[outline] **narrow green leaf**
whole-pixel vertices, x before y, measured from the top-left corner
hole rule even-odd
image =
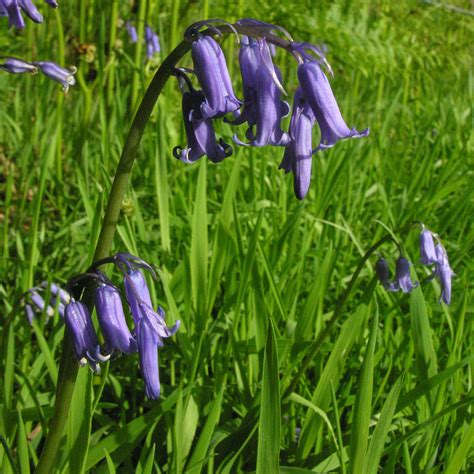
[[[403,377],[400,377],[390,391],[385,402],[383,407],[375,429],[372,435],[365,460],[365,465],[364,472],[367,474],[375,474],[378,472],[378,468],[383,452],[385,441],[392,423],[393,416],[395,412],[396,406],[402,385]]]
[[[359,389],[356,396],[353,408],[353,412],[350,441],[350,456],[349,473],[358,474],[363,474],[368,442],[369,428],[371,413],[372,395],[373,389],[374,353],[377,336],[378,322],[378,306],[376,310],[373,320],[369,339],[359,381]]]
[[[152,474],[155,455],[156,444],[154,443],[151,448],[145,465],[143,470],[143,474]]]
[[[257,463],[256,474],[279,473],[280,434],[281,426],[280,390],[279,385],[279,370],[277,349],[275,333],[272,322],[270,320],[264,355],[262,387],[258,436]]]
[[[456,474],[460,472],[465,463],[467,468],[467,458],[469,451],[473,449],[474,445],[474,419],[470,425],[467,431],[450,460],[446,469],[445,474]]]
[[[224,376],[224,380],[218,384],[219,388],[215,401],[213,403],[193,453],[188,463],[189,467],[186,472],[189,474],[196,474],[200,473],[210,447],[211,439],[220,416],[222,406],[223,396],[226,385],[227,376]]]
[[[20,409],[18,411],[18,420],[17,443],[17,449],[20,471],[23,474],[29,474],[30,470],[27,439],[26,436],[26,432]]]
[[[58,370],[52,353],[48,342],[45,338],[42,330],[39,326],[37,321],[34,318],[31,325],[36,336],[39,346],[44,357],[46,366],[52,382],[56,384],[58,377]]]
[[[67,434],[69,457],[69,472],[72,474],[81,474],[84,470],[84,465],[87,457],[92,419],[92,372],[84,368],[79,370],[69,412],[67,428]]]

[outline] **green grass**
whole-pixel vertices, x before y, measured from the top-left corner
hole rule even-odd
[[[40,26],[30,22],[22,34],[6,28],[6,19],[0,17],[0,53],[79,66],[78,83],[66,96],[46,77],[0,74],[1,266],[0,292],[3,304],[0,319],[0,472],[28,472],[37,462],[52,413],[64,328],[58,315],[46,322],[45,314],[30,328],[19,301],[23,292],[44,279],[63,282],[90,265],[112,177],[137,103],[163,56],[145,65],[141,48],[131,45],[123,28],[115,30],[116,18],[142,17],[159,31],[164,55],[174,47],[189,24],[208,15],[233,21],[241,17],[254,17],[286,27],[295,39],[328,45],[328,59],[336,73],[331,83],[348,125],[372,129],[368,138],[346,141],[314,157],[311,190],[302,204],[293,195],[292,178],[278,171],[282,149],[234,148],[234,155],[218,165],[203,161],[191,167],[172,158],[172,147],[185,144],[178,87],[170,80],[146,129],[114,242],[114,251],[129,251],[156,265],[160,280],[152,285],[154,301],[165,308],[168,322],[183,321],[179,331],[160,352],[161,399],[147,401],[136,355],[114,360],[97,376],[81,368],[56,472],[198,473],[275,472],[278,462],[282,473],[328,472],[361,473],[471,472],[474,468],[472,320],[472,190],[469,160],[473,153],[471,49],[473,29],[472,16],[420,2],[267,2],[147,1],[132,14],[127,2],[84,0],[74,3],[63,1],[58,12],[43,7],[45,22]],[[373,281],[375,255],[363,269],[335,325],[315,356],[303,368],[310,345],[325,327],[364,252],[391,228],[413,262],[418,261],[417,232],[398,234],[396,230],[417,219],[441,236],[456,275],[453,281],[453,301],[449,307],[437,304],[440,288],[436,280],[407,295],[387,293]],[[296,88],[296,62],[282,51],[276,55],[290,95]],[[235,40],[231,36],[222,41],[236,88],[240,81]],[[95,45],[95,56],[90,64],[79,53],[79,44]],[[381,249],[393,266],[398,250],[391,243]],[[229,141],[234,130],[223,124],[216,128]],[[428,273],[417,266],[419,281]],[[459,1],[457,7],[469,9],[469,2]],[[189,55],[181,65],[191,67]]]

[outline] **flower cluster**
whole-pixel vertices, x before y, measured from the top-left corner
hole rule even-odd
[[[241,41],[239,61],[243,87],[243,100],[238,99],[233,89],[224,54],[219,44],[209,33],[221,31],[211,26],[202,33],[199,28],[209,23],[202,22],[190,27],[184,36],[190,41],[195,76],[202,90],[196,90],[184,69],[177,69],[176,74],[183,89],[182,106],[187,142],[186,148],[176,147],[173,152],[175,157],[189,164],[206,155],[214,162],[220,162],[232,153],[232,147],[221,139],[216,139],[212,120],[224,117],[224,121],[233,125],[246,124],[245,141],[234,135],[233,140],[237,145],[261,147],[268,145],[285,147],[280,168],[293,173],[295,194],[300,199],[304,198],[309,189],[312,157],[317,151],[332,147],[341,139],[366,136],[370,130],[359,131],[346,125],[322,66],[330,70],[322,51],[314,45],[294,42],[282,28],[251,19],[242,19],[227,28],[245,31]],[[289,104],[282,100],[283,87],[281,71],[273,63],[270,45],[276,45],[293,54],[299,63],[297,70],[299,85],[293,100],[293,107],[288,131],[282,130],[281,122],[291,111]],[[313,149],[312,130],[317,122],[322,136],[319,145]],[[287,39],[274,35],[279,31],[283,31]],[[232,119],[226,118],[226,114],[232,114]]]
[[[148,25],[146,25],[145,30],[145,41],[147,54],[147,58],[150,59],[155,55],[160,53],[161,49],[159,38],[155,31]],[[138,34],[136,29],[132,22],[129,19],[125,24],[128,34],[132,43],[138,43]]]
[[[69,69],[66,69],[53,62],[46,61],[30,62],[25,61],[18,58],[11,57],[7,57],[1,65],[0,63],[0,69],[13,74],[19,74],[24,73],[37,74],[39,70],[45,75],[61,84],[64,92],[68,91],[69,87],[75,84],[74,74],[78,71],[74,66]]]
[[[427,280],[438,278],[442,290],[439,300],[449,304],[451,300],[451,280],[454,273],[449,264],[447,253],[437,234],[433,233],[422,225],[422,230],[419,236],[420,254],[420,263],[426,266],[432,266],[433,270],[431,275]],[[411,263],[405,257],[401,256],[397,259],[396,266],[396,272],[393,282],[391,280],[389,264],[385,258],[380,257],[376,263],[375,268],[378,279],[387,290],[392,291],[397,291],[401,290],[405,293],[409,292],[414,288],[418,286],[418,282],[411,282],[410,270]]]
[[[57,308],[60,316],[64,319],[65,306],[70,303],[71,297],[69,293],[61,288],[58,284],[44,281],[37,287],[29,289],[25,296],[25,312],[29,323],[32,324],[33,320],[38,312],[40,313],[45,312],[48,318],[54,315],[54,308]],[[50,295],[51,298],[46,302],[42,294],[46,294],[45,293]]]
[[[25,27],[25,22],[23,18],[22,13],[26,14],[31,20],[37,23],[43,23],[43,17],[31,0],[0,0],[0,16],[4,16],[8,17],[10,26],[14,26],[21,29]],[[48,5],[54,8],[58,8],[58,4],[56,0],[44,0]]]
[[[160,396],[160,385],[158,367],[158,349],[164,345],[163,340],[175,334],[180,325],[179,319],[171,329],[166,326],[164,310],[160,307],[154,311],[149,290],[142,269],[148,270],[155,276],[153,270],[146,262],[130,254],[120,253],[110,258],[104,259],[96,263],[90,272],[76,276],[68,284],[69,292],[61,289],[55,284],[50,285],[50,293],[59,300],[59,312],[63,318],[72,343],[74,355],[81,366],[89,365],[93,371],[100,372],[100,363],[109,360],[112,355],[121,353],[130,354],[138,351],[141,369],[145,381],[146,395],[154,400]],[[134,322],[134,328],[131,332],[128,326],[123,305],[121,291],[97,268],[107,263],[114,263],[121,271],[124,277],[123,283],[125,292],[125,298]],[[94,284],[94,302],[100,328],[105,342],[103,347],[100,346],[88,306],[78,298],[73,297],[70,293],[77,294],[78,288],[89,287]],[[52,312],[52,306],[46,306],[43,298],[39,295],[38,290],[46,288],[48,284],[29,290],[29,301],[25,308],[29,319],[33,317],[32,305],[42,311]]]

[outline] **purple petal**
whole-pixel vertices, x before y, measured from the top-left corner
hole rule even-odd
[[[37,23],[41,23],[43,21],[43,17],[42,16],[39,12],[36,7],[31,0],[19,0],[19,4],[22,9],[30,19]]]
[[[98,318],[106,343],[107,351],[117,350],[126,353],[136,352],[137,348],[135,340],[131,334],[127,325],[119,292],[113,287],[109,285],[104,285],[97,288],[95,294],[95,302]]]
[[[124,285],[126,297],[136,326],[142,317],[142,312],[139,304],[144,303],[151,308],[152,308],[151,296],[145,279],[142,273],[138,270],[134,270],[126,274],[124,280]]]
[[[423,230],[420,234],[420,256],[421,254],[420,262],[425,265],[429,265],[437,262],[437,257],[432,233],[428,230]]]
[[[368,135],[369,129],[359,132],[355,128],[349,129],[342,116],[328,80],[317,62],[313,61],[309,61],[302,64],[298,67],[298,78],[305,97],[312,109],[320,127],[321,131],[321,140],[320,144],[316,150],[328,148],[333,146],[341,139],[355,137],[360,137]]]
[[[10,73],[16,74],[21,73],[30,73],[34,74],[38,72],[38,68],[33,64],[19,59],[13,58],[7,58],[4,63],[0,65],[0,69],[4,70]]]
[[[437,244],[435,249],[437,258],[436,265],[436,274],[439,279],[441,286],[442,290],[440,298],[440,302],[443,301],[447,304],[450,304],[451,298],[451,280],[454,273],[450,267],[447,254],[444,248],[441,244]]]
[[[160,394],[160,386],[158,362],[158,337],[146,320],[140,320],[137,326],[137,340],[140,359],[140,364],[143,377],[145,382],[146,394],[149,399],[157,399]]]
[[[396,264],[396,272],[394,282],[390,283],[389,290],[392,291],[397,291],[401,289],[404,293],[407,293],[418,286],[418,282],[413,283],[411,280],[410,269],[411,264],[407,259],[403,257],[398,257]]]

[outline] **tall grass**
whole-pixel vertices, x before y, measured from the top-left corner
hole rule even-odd
[[[471,472],[474,466],[472,409],[473,335],[469,260],[473,239],[469,159],[473,151],[470,60],[471,16],[421,2],[226,2],[151,0],[129,8],[128,2],[83,0],[74,3],[63,1],[57,13],[43,7],[44,25],[29,24],[22,34],[8,29],[0,17],[0,53],[79,66],[78,85],[65,96],[46,77],[0,75],[0,149],[2,221],[0,436],[0,472],[31,471],[38,459],[52,414],[64,326],[57,314],[49,321],[44,314],[30,327],[19,303],[23,292],[43,279],[62,282],[90,265],[111,181],[136,105],[161,60],[178,43],[186,26],[206,16],[224,18],[254,17],[286,27],[296,39],[328,45],[328,58],[336,74],[331,83],[348,124],[371,129],[369,138],[346,141],[314,157],[311,190],[302,204],[293,195],[291,178],[278,171],[282,149],[235,148],[233,156],[217,166],[209,162],[190,166],[172,159],[172,147],[185,142],[179,92],[173,81],[168,83],[146,130],[118,226],[113,250],[135,253],[158,267],[159,281],[152,284],[154,300],[166,309],[168,323],[182,319],[181,331],[160,351],[161,399],[146,401],[136,355],[111,361],[98,376],[81,368],[57,465],[57,472],[274,472]],[[306,359],[310,347],[337,309],[335,305],[366,250],[385,234],[384,226],[395,230],[414,220],[421,220],[442,237],[454,268],[453,301],[449,307],[437,303],[440,290],[435,280],[409,295],[387,293],[374,282],[372,264],[365,265],[335,325],[313,359]],[[116,19],[141,18],[159,30],[163,54],[147,64],[141,46],[132,46]],[[274,60],[281,65],[288,92],[296,88],[295,61],[280,51]],[[240,82],[234,38],[222,40],[236,85]],[[418,258],[415,232],[398,236],[412,261]],[[392,262],[398,250],[389,244],[381,249]],[[235,130],[223,124],[218,131],[229,138]],[[93,45],[92,57],[85,56],[86,45]]]

